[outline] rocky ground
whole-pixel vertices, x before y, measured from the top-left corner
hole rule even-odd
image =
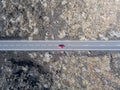
[[[0,40],[60,40],[120,40],[120,0],[0,0]],[[58,51],[51,51],[21,52],[13,51],[9,52],[5,52],[1,51],[0,54],[0,67],[1,65],[0,74],[0,90],[120,90],[120,52],[118,51]]]

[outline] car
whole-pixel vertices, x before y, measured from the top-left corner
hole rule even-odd
[[[59,44],[58,47],[59,48],[61,49],[65,48],[65,45],[63,44]]]

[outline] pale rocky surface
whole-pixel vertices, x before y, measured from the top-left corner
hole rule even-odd
[[[120,40],[120,0],[0,0],[0,39],[3,40],[9,39],[13,40]],[[0,76],[0,90],[19,90],[22,86],[22,90],[120,90],[120,52],[116,51],[56,51],[47,51],[41,52],[43,51],[35,52],[2,52],[1,50],[0,55],[1,62],[5,63],[1,65]],[[19,83],[15,84],[16,78],[19,80]],[[25,64],[20,65],[21,62]],[[24,79],[26,80],[24,83]],[[32,83],[35,82],[35,84]]]

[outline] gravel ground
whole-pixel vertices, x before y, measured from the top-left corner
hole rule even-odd
[[[0,40],[120,40],[120,0],[0,0]],[[1,65],[0,74],[0,90],[120,90],[120,52],[116,51],[56,51],[22,52],[13,51],[9,52],[0,51],[0,67]]]

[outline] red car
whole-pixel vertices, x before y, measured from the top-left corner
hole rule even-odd
[[[58,48],[62,49],[66,46],[62,44],[61,44],[57,46],[59,47]]]

